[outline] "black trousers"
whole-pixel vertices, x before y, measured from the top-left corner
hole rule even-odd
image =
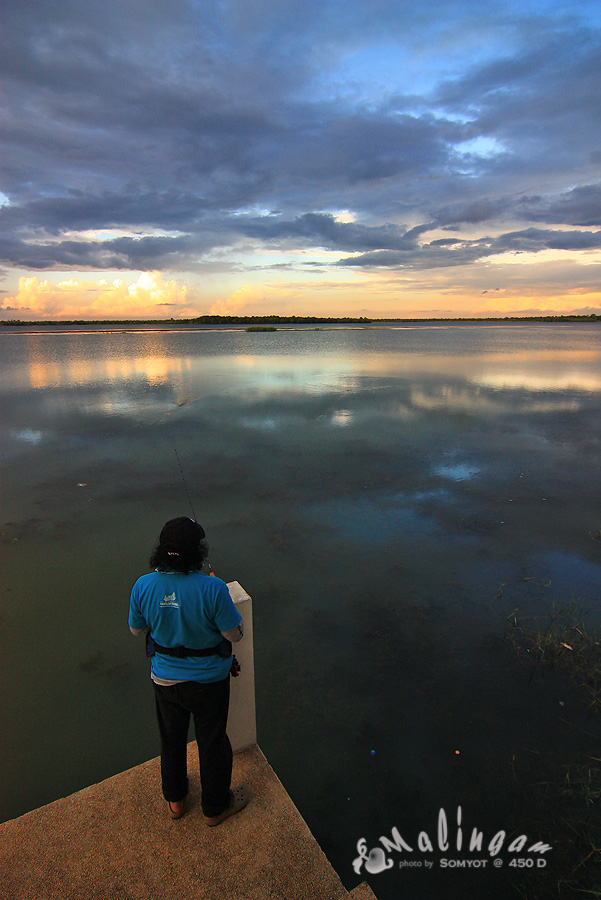
[[[229,804],[229,792],[232,770],[232,749],[226,730],[229,705],[229,677],[218,682],[204,683],[190,681],[164,687],[153,682],[161,744],[161,769],[163,797],[173,803],[181,800],[188,794],[187,761],[187,740],[190,716],[194,719],[199,758],[203,813],[210,817],[220,814]]]

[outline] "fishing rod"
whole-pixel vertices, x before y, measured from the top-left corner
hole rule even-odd
[[[174,448],[175,455],[182,480],[193,516],[193,520],[197,525],[198,523],[191,497],[178,454],[177,448]],[[210,575],[214,575],[214,573],[208,557],[206,560]]]

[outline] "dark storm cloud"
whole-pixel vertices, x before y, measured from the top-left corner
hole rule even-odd
[[[396,268],[438,268],[470,264],[481,259],[505,253],[536,253],[546,249],[557,250],[592,250],[601,248],[601,232],[587,232],[577,231],[563,232],[531,228],[518,232],[507,233],[495,238],[482,238],[477,240],[441,239],[421,245],[418,251],[390,252],[382,250],[341,259],[337,262],[337,266],[346,266]]]
[[[127,225],[134,227],[150,226],[157,221],[157,206],[161,211],[161,225],[165,228],[191,228],[202,215],[205,204],[201,199],[182,194],[170,193],[160,191],[119,194],[96,195],[79,190],[69,192],[69,196],[37,199],[19,206],[7,206],[0,210],[0,218],[3,228],[10,229],[18,228],[43,229],[46,234],[55,234],[74,229],[86,230],[101,227],[117,227]]]
[[[592,184],[575,188],[561,196],[550,198],[535,197],[522,199],[521,204],[525,216],[535,221],[570,224],[581,226],[596,226],[601,225],[601,184]]]
[[[312,213],[297,217],[292,221],[286,221],[274,216],[251,219],[240,226],[246,235],[259,238],[266,241],[276,241],[281,244],[289,240],[295,246],[300,239],[308,247],[322,247],[328,249],[362,250],[377,249],[393,249],[416,250],[419,235],[430,226],[406,230],[391,225],[369,227],[354,223],[338,222],[332,214],[316,214]]]
[[[175,238],[153,237],[135,238],[121,237],[107,241],[64,241],[49,243],[35,243],[23,241],[0,241],[0,251],[11,265],[31,269],[44,269],[56,266],[63,268],[110,270],[132,269],[169,268],[177,264],[178,260],[188,261],[190,238]]]
[[[510,201],[504,198],[494,202],[487,199],[478,200],[464,204],[457,204],[451,207],[446,207],[438,211],[436,217],[439,224],[444,226],[452,224],[474,224],[494,220],[504,215],[510,208]]]
[[[590,140],[597,130],[591,127],[592,121],[598,121],[601,110],[601,95],[599,91],[599,33],[565,26],[556,30],[535,28],[528,43],[520,52],[471,69],[465,76],[445,85],[437,97],[446,110],[465,111],[466,98],[477,112],[477,127],[479,131],[519,146],[530,145],[533,152],[550,140],[558,141],[557,149],[563,154],[572,154],[584,165],[592,148]],[[556,166],[558,160],[548,159],[548,167]]]
[[[183,0],[107,0],[95,2],[23,0],[6,6],[0,67],[6,95],[3,123],[3,191],[11,202],[0,211],[0,261],[24,268],[151,268],[186,272],[219,249],[227,269],[241,246],[266,244],[284,250],[321,248],[357,255],[339,262],[346,265],[440,267],[513,250],[598,248],[597,232],[583,230],[600,224],[601,188],[594,164],[601,149],[598,78],[599,35],[583,2],[580,14],[566,15],[554,2],[509,5],[502,11],[458,0],[432,10],[386,0],[367,5],[349,0],[344,13],[330,0],[293,4],[284,0],[206,4]],[[427,241],[426,234],[436,226],[458,232],[444,241]],[[487,224],[481,237],[465,241],[459,231]],[[339,221],[333,210],[352,210],[354,222]],[[543,222],[549,230],[533,231],[527,225]],[[485,237],[494,224],[501,237]],[[580,231],[553,231],[554,224]]]

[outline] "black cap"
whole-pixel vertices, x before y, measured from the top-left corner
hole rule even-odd
[[[163,527],[159,540],[160,545],[169,551],[176,553],[189,551],[195,549],[198,545],[205,537],[205,531],[198,523],[188,517],[179,517],[168,521]]]

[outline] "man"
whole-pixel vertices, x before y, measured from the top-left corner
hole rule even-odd
[[[152,657],[151,671],[161,743],[161,770],[163,795],[168,804],[171,818],[178,819],[184,814],[188,789],[187,766],[187,738],[190,716],[194,719],[199,758],[202,793],[201,805],[207,825],[214,826],[244,807],[249,799],[244,785],[231,791],[232,749],[226,731],[229,703],[229,681],[232,664],[231,643],[239,641],[244,633],[242,620],[223,580],[200,572],[208,552],[203,528],[187,516],[169,520],[161,531],[159,542],[149,561],[154,571],[139,578],[133,586],[130,599],[129,626],[134,635],[147,634],[147,654]]]

